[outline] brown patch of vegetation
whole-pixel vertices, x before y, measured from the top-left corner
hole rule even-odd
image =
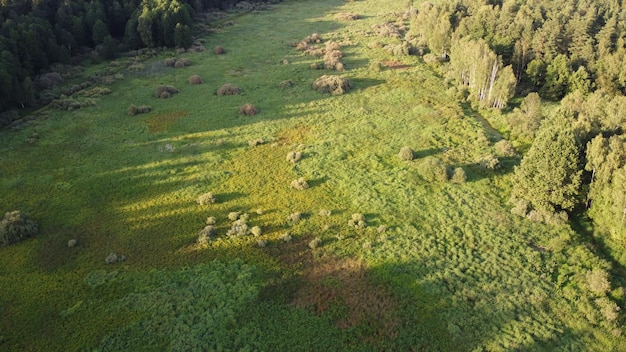
[[[153,107],[145,105],[136,106],[133,104],[131,104],[128,110],[129,115],[133,116],[138,114],[147,113],[151,111]]]
[[[360,19],[360,17],[358,14],[354,13],[340,13],[336,15],[335,14],[335,19],[343,21],[352,21]]]
[[[328,75],[324,75],[316,80],[312,85],[312,88],[321,93],[329,93],[333,95],[339,95],[343,94],[348,91],[352,88],[352,84],[348,79],[338,76]]]
[[[397,305],[391,294],[381,285],[375,285],[370,282],[366,265],[355,259],[326,258],[320,261],[312,261],[303,276],[303,285],[298,289],[292,302],[295,306],[308,309],[320,316],[333,306],[340,305],[346,308],[346,314],[334,322],[338,327],[346,329],[365,324],[372,328],[373,333],[363,337],[371,341],[376,341],[382,338],[394,337],[400,321],[396,313]]]
[[[399,29],[393,24],[388,22],[388,23],[373,25],[372,28],[376,33],[378,36],[385,37],[400,37],[401,35]]]
[[[251,116],[253,116],[259,113],[259,110],[253,105],[248,103],[241,107],[240,106],[239,113],[240,115]]]
[[[149,130],[152,133],[162,132],[168,129],[178,120],[188,115],[188,111],[173,111],[156,115],[145,120],[147,122]]]
[[[241,93],[241,89],[233,84],[229,84],[227,83],[222,86],[217,90],[217,94],[218,96],[231,95],[237,95]]]
[[[189,84],[196,85],[204,83],[203,79],[198,75],[193,75],[188,78],[188,80]]]
[[[214,47],[213,52],[216,55],[221,55],[225,54],[225,50],[221,45],[220,47],[219,45]]]
[[[158,98],[168,98],[172,95],[180,92],[176,87],[167,85],[161,85],[156,88],[155,92],[155,96]]]

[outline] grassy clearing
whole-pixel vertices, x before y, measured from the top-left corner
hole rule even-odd
[[[415,57],[396,58],[384,50],[367,48],[371,40],[394,42],[374,35],[370,26],[397,19],[404,5],[387,1],[287,1],[268,11],[241,16],[206,40],[205,47],[224,46],[226,54],[201,53],[177,55],[191,59],[191,67],[167,68],[162,62],[175,54],[164,54],[144,64],[145,70],[112,85],[112,93],[97,100],[97,106],[69,112],[53,112],[20,131],[3,131],[0,151],[0,209],[27,211],[41,223],[41,236],[0,251],[1,346],[11,350],[111,350],[132,346],[146,350],[185,349],[181,337],[204,338],[198,328],[208,317],[189,316],[199,296],[194,288],[218,283],[232,290],[231,300],[217,295],[204,297],[229,307],[228,314],[212,318],[230,329],[211,339],[224,348],[248,348],[254,350],[618,350],[624,347],[618,320],[612,320],[585,281],[587,270],[610,268],[595,256],[571,229],[524,222],[510,215],[507,204],[510,172],[516,158],[502,160],[503,169],[488,171],[479,164],[500,137],[447,96],[441,79]],[[322,95],[311,89],[311,82],[326,72],[309,68],[317,59],[301,54],[289,45],[313,33],[341,43],[347,70],[341,74],[352,81],[355,89],[341,96]],[[451,168],[463,167],[467,174],[466,183],[431,182],[421,177],[420,162],[434,156]],[[248,226],[261,226],[262,236],[226,237],[232,223],[229,212],[249,213]],[[195,243],[207,217],[216,217],[217,236],[205,247]],[[129,341],[158,324],[177,327],[170,333],[156,331],[149,344],[129,345]],[[180,299],[180,310],[167,310],[168,322],[142,304],[174,304]],[[173,85],[182,91],[168,99],[155,99],[153,90],[160,84]],[[216,96],[216,90],[227,82],[242,88],[242,95]],[[368,226],[360,230],[347,224],[353,213],[363,213]],[[261,113],[250,117],[238,115],[238,108],[248,102],[258,107]],[[153,106],[151,113],[128,116],[129,104]],[[403,162],[396,156],[403,145],[413,148],[416,159]],[[198,205],[196,198],[210,191],[217,197],[214,204]],[[105,259],[110,252],[128,257],[124,262],[106,266]],[[119,305],[134,299],[141,303],[128,314],[121,314]],[[363,18],[348,22],[335,20],[337,13],[357,13]],[[311,187],[300,192],[289,185],[302,176]],[[624,297],[614,282],[609,297],[622,305]],[[370,70],[371,62],[400,62],[380,70]],[[290,151],[302,152],[302,159],[294,164],[285,159]],[[190,85],[187,80],[193,73],[203,77],[205,84]],[[157,293],[165,287],[172,292],[173,302]],[[292,79],[294,86],[280,89],[279,82]],[[35,143],[25,142],[35,131],[39,137]],[[308,246],[315,237],[322,241],[315,249]],[[302,214],[299,222],[288,218],[296,211]],[[205,273],[213,279],[205,281],[193,276]],[[69,239],[77,239],[77,247],[67,248]],[[266,240],[267,246],[259,249],[258,239]],[[232,281],[238,270],[246,276]]]

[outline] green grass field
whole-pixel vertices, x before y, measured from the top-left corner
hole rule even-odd
[[[480,166],[483,156],[495,153],[493,144],[502,137],[474,112],[450,99],[442,78],[415,56],[394,57],[385,50],[367,47],[373,40],[391,44],[398,39],[377,37],[370,26],[399,19],[407,4],[393,1],[288,0],[267,10],[233,17],[231,24],[204,38],[207,51],[200,53],[166,53],[142,63],[145,70],[135,73],[122,70],[125,78],[109,86],[114,93],[97,99],[97,105],[69,112],[47,109],[22,130],[0,130],[0,211],[24,210],[41,224],[38,237],[0,250],[0,349],[8,351],[193,351],[345,351],[511,351],[516,350],[626,351],[622,318],[614,318],[615,304],[624,305],[623,282],[616,278],[605,295],[589,289],[588,271],[613,269],[596,254],[585,237],[566,226],[557,227],[528,222],[511,214],[508,204],[511,170],[521,157],[502,159],[502,168],[493,172]],[[313,33],[340,43],[347,71],[340,73],[355,85],[347,95],[335,96],[315,92],[310,85],[320,75],[338,73],[309,67],[322,59],[304,55],[290,45]],[[437,157],[450,168],[462,167],[468,176],[465,183],[429,181],[422,171],[426,157]],[[231,222],[227,216],[234,211],[249,214],[248,225],[262,227],[261,236],[227,237]],[[217,233],[206,246],[195,243],[209,216],[215,217]],[[165,100],[152,96],[158,84],[174,85],[182,92]],[[226,82],[243,88],[239,96],[216,96],[215,91]],[[164,67],[164,58],[187,57],[194,63],[186,68]],[[363,213],[368,226],[361,230],[347,225],[353,213]],[[238,108],[247,102],[258,106],[260,114],[250,117],[238,115]],[[129,104],[153,106],[151,113],[128,116]],[[402,161],[396,156],[403,145],[416,150],[413,161]],[[217,203],[199,206],[195,200],[206,191],[216,195]],[[355,21],[337,21],[336,13],[353,12],[363,17]],[[104,261],[111,252],[128,257],[126,261],[108,265]],[[302,176],[311,187],[300,192],[289,185]],[[301,151],[302,160],[294,164],[285,160],[289,151]],[[192,86],[186,82],[190,75],[199,74],[206,83]],[[85,69],[84,76],[109,68],[107,63]],[[214,56],[211,49],[220,44],[227,54]],[[279,89],[279,82],[291,79],[295,86]],[[249,140],[263,139],[266,143],[250,147]],[[300,222],[288,219],[296,211],[302,214]],[[309,245],[315,237],[322,241],[315,249]],[[77,246],[68,248],[69,239],[77,239]],[[378,62],[383,70],[371,69]]]

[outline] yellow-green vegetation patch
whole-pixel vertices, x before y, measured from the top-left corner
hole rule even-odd
[[[180,119],[188,115],[188,111],[172,111],[170,112],[162,113],[152,116],[145,120],[148,125],[148,128],[151,133],[165,132],[174,124]]]

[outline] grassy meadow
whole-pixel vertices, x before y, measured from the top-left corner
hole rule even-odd
[[[610,261],[601,258],[585,236],[566,226],[546,226],[513,216],[507,203],[513,167],[522,156],[502,157],[500,170],[489,170],[480,165],[486,155],[495,154],[494,143],[503,137],[474,111],[450,98],[443,78],[416,56],[395,57],[384,49],[367,46],[374,41],[393,45],[398,39],[377,36],[371,26],[388,22],[409,24],[404,1],[287,0],[264,10],[229,16],[215,32],[203,38],[207,51],[196,53],[167,52],[143,62],[138,73],[107,63],[86,67],[84,77],[109,69],[125,77],[107,86],[113,93],[95,99],[97,105],[72,111],[44,108],[24,128],[0,130],[0,211],[27,211],[41,225],[38,237],[0,249],[0,350],[11,351],[235,351],[518,351],[626,351],[622,318],[615,317],[624,300],[623,279],[614,274],[609,292],[599,293],[590,288],[595,271],[615,272]],[[305,55],[290,45],[314,33],[340,44],[346,72],[311,69],[321,59]],[[466,182],[434,181],[425,176],[423,161],[435,156],[451,169],[462,167],[468,176]],[[339,74],[351,80],[354,89],[341,96],[317,93],[310,84],[322,74]],[[227,236],[230,212],[248,213],[247,225],[261,227],[261,235]],[[216,234],[206,246],[196,243],[208,217],[215,217]],[[182,91],[168,99],[155,99],[154,90],[160,84],[172,85]],[[242,88],[242,95],[217,96],[215,91],[226,82]],[[163,61],[170,57],[188,58],[193,65],[182,68],[166,67]],[[128,116],[129,104],[153,106],[150,113]],[[261,112],[254,116],[238,115],[238,108],[252,102]],[[415,150],[415,160],[405,161],[396,156],[403,145]],[[217,196],[215,204],[199,205],[195,200],[208,191]],[[355,213],[363,214],[368,227],[347,226]],[[359,21],[338,21],[338,13],[359,13]],[[298,191],[289,184],[303,176],[310,188]],[[302,152],[302,160],[294,164],[285,159],[290,151]],[[109,265],[104,260],[112,252],[127,260]],[[205,84],[193,85],[186,82],[193,73],[202,76]],[[217,56],[210,50],[220,44],[227,54]],[[283,80],[293,80],[293,87],[279,88]],[[76,247],[66,246],[70,239],[77,239]],[[259,139],[265,143],[253,146],[248,142]]]

